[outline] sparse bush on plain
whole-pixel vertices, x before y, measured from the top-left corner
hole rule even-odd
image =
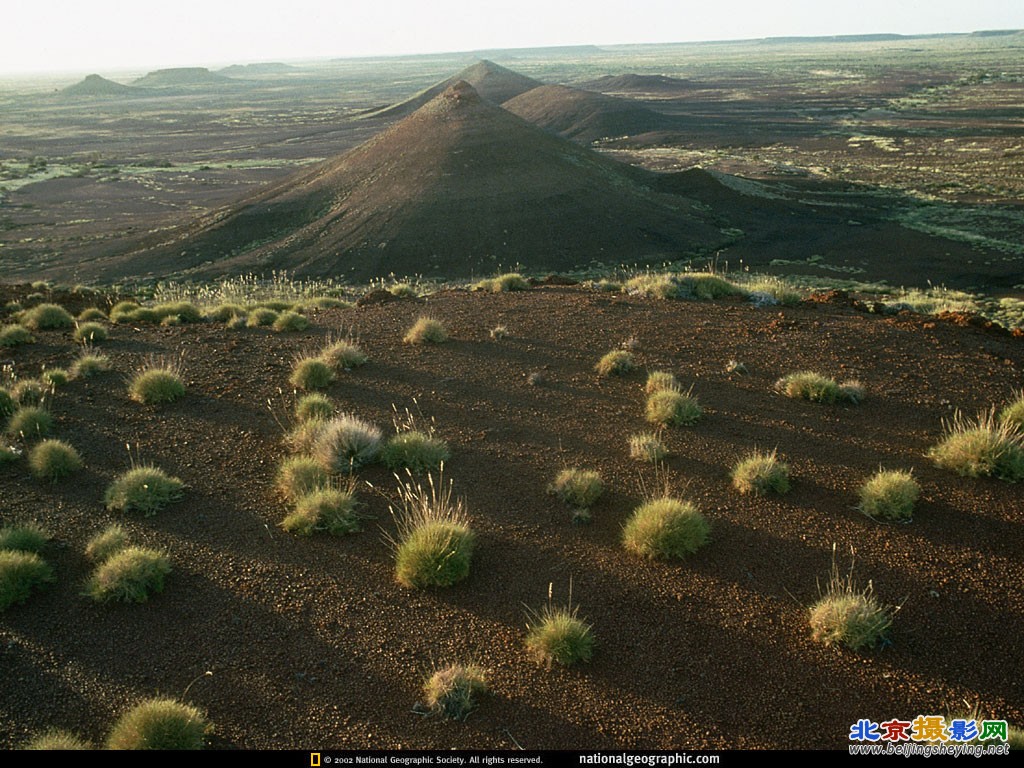
[[[21,524],[0,527],[0,550],[32,552],[40,555],[50,538],[49,532],[36,522],[29,522]]]
[[[876,646],[886,641],[892,624],[893,611],[880,604],[873,594],[873,586],[871,582],[863,589],[856,587],[853,579],[852,566],[846,576],[840,576],[833,551],[833,563],[828,585],[817,601],[809,610],[809,621],[813,640],[827,646],[844,645],[853,650]]]
[[[140,368],[131,381],[128,392],[131,399],[140,403],[150,405],[171,403],[185,396],[186,390],[182,377],[181,363],[163,358],[153,357]]]
[[[635,366],[632,355],[626,350],[619,349],[608,352],[601,358],[595,366],[595,371],[602,376],[618,375],[622,375],[633,370]]]
[[[111,524],[98,533],[89,538],[85,548],[85,556],[96,564],[104,561],[114,554],[124,549],[129,543],[128,533],[119,525]]]
[[[589,509],[603,493],[604,487],[603,481],[599,472],[592,470],[585,470],[577,468],[566,468],[559,473],[549,487],[548,492],[554,495],[564,502],[577,509]]]
[[[840,402],[858,404],[864,397],[864,388],[859,382],[852,380],[839,384],[832,379],[810,370],[788,374],[777,381],[775,387],[777,391],[791,398],[831,404]]]
[[[67,370],[58,368],[51,368],[43,371],[41,375],[41,379],[50,391],[56,388],[67,384],[71,377]]]
[[[732,469],[731,476],[733,487],[742,494],[764,495],[770,492],[784,494],[790,489],[789,474],[789,466],[778,459],[777,451],[766,452],[755,451],[742,458]]]
[[[275,480],[275,487],[285,499],[293,501],[328,485],[330,481],[330,474],[314,458],[304,455],[286,457],[280,463]]]
[[[300,332],[309,328],[309,321],[305,316],[293,311],[285,311],[278,316],[272,325],[273,330],[280,332]]]
[[[448,333],[444,325],[438,319],[424,316],[419,318],[407,332],[403,339],[406,344],[442,343],[448,340]]]
[[[111,602],[115,601],[140,603],[147,601],[151,594],[163,591],[165,578],[171,571],[170,560],[165,552],[138,546],[129,545],[111,554],[96,567],[86,584],[85,593],[97,602]]]
[[[211,322],[227,323],[236,318],[246,318],[249,310],[243,305],[235,303],[223,303],[209,309],[204,313],[204,317]]]
[[[76,449],[66,442],[55,439],[46,439],[33,446],[28,455],[29,466],[34,476],[38,479],[54,482],[65,478],[81,469],[83,465],[82,459]]]
[[[427,485],[410,480],[399,483],[399,501],[397,507],[392,504],[391,511],[396,522],[397,538],[388,540],[394,552],[396,580],[404,586],[419,588],[452,586],[468,577],[476,537],[470,527],[463,501],[452,497],[452,484],[444,485],[443,476],[436,485],[432,476],[428,474]]]
[[[20,437],[26,440],[33,440],[47,437],[51,433],[53,426],[53,416],[42,406],[20,406],[12,413],[5,430],[6,434],[11,437]]]
[[[326,484],[301,496],[296,500],[294,510],[282,521],[281,526],[286,531],[302,535],[310,535],[316,532],[322,531],[332,535],[345,535],[360,531],[362,526],[362,517],[358,514],[354,483],[350,482],[346,487],[339,487]]]
[[[998,419],[1000,424],[1008,424],[1024,434],[1024,390],[1023,390],[1015,395],[1015,399],[1004,407],[999,413]]]
[[[26,312],[22,319],[22,323],[31,330],[54,330],[74,327],[74,318],[60,305],[45,303],[36,306]]]
[[[92,344],[107,340],[108,336],[107,328],[99,322],[80,322],[75,329],[73,336],[74,340],[81,343]]]
[[[975,477],[995,477],[1011,482],[1024,481],[1024,435],[1009,421],[998,422],[993,412],[982,414],[974,421],[957,412],[952,420],[945,423],[945,437],[928,451],[928,456],[938,467],[954,471],[962,476]]]
[[[335,379],[334,373],[329,364],[319,357],[305,357],[297,360],[288,382],[295,388],[306,390],[322,389],[328,387]]]
[[[426,706],[429,712],[448,719],[463,720],[475,709],[475,696],[488,690],[485,671],[476,665],[451,664],[436,670],[424,683],[423,690]]]
[[[284,437],[284,443],[292,453],[301,454],[311,454],[315,448],[316,442],[329,420],[312,418],[305,421],[301,421],[292,428]]]
[[[342,414],[324,423],[317,436],[313,449],[313,455],[324,469],[333,473],[348,472],[376,460],[382,450],[383,438],[381,430],[374,425],[352,414]]]
[[[50,729],[35,737],[25,744],[23,749],[33,751],[43,751],[58,750],[62,751],[81,750],[90,750],[94,749],[93,745],[72,732],[61,729]]]
[[[107,748],[114,750],[198,750],[204,748],[207,736],[214,729],[205,716],[198,708],[167,698],[152,698],[144,701],[133,707],[117,720],[107,740]]]
[[[669,372],[661,371],[651,371],[648,375],[645,384],[645,393],[649,395],[655,392],[665,390],[672,390],[681,391],[681,386],[675,375]]]
[[[266,307],[259,307],[253,309],[248,312],[246,321],[247,327],[268,327],[273,325],[278,319],[278,312]]]
[[[692,395],[692,391],[683,392],[675,389],[663,389],[652,393],[648,397],[645,410],[645,418],[649,423],[666,426],[673,425],[682,425],[687,426],[696,423],[702,415],[703,411],[696,397]]]
[[[93,352],[90,347],[86,347],[82,351],[76,358],[71,367],[70,372],[73,379],[88,378],[92,377],[100,373],[110,370],[110,359],[105,355]]]
[[[103,501],[107,509],[113,511],[130,512],[137,511],[146,516],[150,516],[182,498],[185,485],[180,479],[169,475],[157,467],[146,465],[139,465],[123,473],[114,479],[105,492]]]
[[[651,559],[680,559],[692,554],[707,543],[710,533],[710,525],[694,504],[667,495],[657,498],[652,498],[635,509],[623,528],[622,541],[625,548],[636,555]]]
[[[591,625],[578,617],[578,607],[552,605],[549,593],[549,601],[539,612],[528,611],[526,649],[537,662],[546,665],[549,670],[554,663],[566,666],[588,661],[593,657],[594,639]]]
[[[382,451],[381,460],[392,470],[406,468],[415,473],[438,469],[451,456],[446,442],[429,431],[412,429],[397,433],[388,440]]]
[[[0,550],[0,613],[15,604],[25,602],[33,591],[54,580],[52,569],[36,552],[16,550]]]
[[[516,273],[506,273],[496,277],[482,280],[472,286],[472,290],[477,291],[486,291],[495,293],[525,290],[529,289],[529,281],[520,274]]]
[[[320,393],[307,393],[299,398],[295,407],[295,416],[302,423],[313,419],[324,420],[330,419],[334,415],[335,409],[335,403],[328,397]]]
[[[350,370],[362,366],[368,362],[368,358],[355,340],[351,339],[341,339],[330,343],[320,352],[320,358],[336,370]]]
[[[26,344],[33,343],[35,339],[27,328],[20,325],[11,324],[0,327],[0,348],[11,348]]]
[[[920,495],[920,487],[910,471],[884,471],[880,470],[861,486],[859,510],[870,517],[881,520],[895,522],[909,522],[913,516],[914,507]]]
[[[659,435],[653,432],[645,432],[632,435],[629,439],[630,457],[640,461],[645,461],[654,463],[660,461],[666,457],[668,453],[667,449]]]
[[[9,391],[16,403],[22,406],[38,406],[42,405],[47,395],[51,393],[52,387],[46,384],[42,380],[31,378],[17,380]]]
[[[107,321],[107,316],[103,311],[96,307],[89,307],[80,312],[76,319],[80,323]]]

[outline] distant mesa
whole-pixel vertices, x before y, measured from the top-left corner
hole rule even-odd
[[[681,95],[695,87],[692,81],[660,75],[643,75],[632,73],[618,75],[607,75],[581,84],[580,88],[607,94],[627,94],[633,96],[640,96],[647,95],[662,98]]]
[[[541,85],[540,82],[487,60],[481,60],[452,76],[405,100],[394,105],[366,113],[363,117],[372,118],[400,118],[408,116],[453,85],[461,81],[470,84],[482,98],[499,105],[512,98]]]
[[[188,68],[175,68],[156,70],[133,82],[132,86],[151,87],[176,87],[227,83],[231,79],[212,72],[206,68],[196,67]]]
[[[586,266],[595,261],[652,263],[711,252],[723,244],[724,235],[684,198],[652,192],[655,174],[617,162],[539,128],[482,98],[471,85],[460,80],[414,113],[352,150],[205,217],[159,242],[107,263],[105,276],[188,274],[199,279],[242,272],[287,269],[300,277],[327,276],[363,280],[395,273],[458,277],[491,273],[499,267],[562,271]]]
[[[545,85],[522,94],[504,103],[504,108],[528,121],[545,129],[574,140],[589,143],[600,139],[639,135],[656,131],[668,131],[678,128],[678,124],[670,117],[649,109],[631,100],[559,85]]]
[[[218,70],[216,74],[222,75],[228,77],[239,77],[243,78],[248,77],[270,75],[285,75],[298,71],[297,67],[278,62],[267,62],[263,63],[253,63],[241,65],[231,65]]]
[[[105,78],[97,74],[90,74],[83,80],[65,88],[61,91],[62,95],[78,97],[119,96],[129,96],[138,94],[138,90],[130,86],[124,85]]]

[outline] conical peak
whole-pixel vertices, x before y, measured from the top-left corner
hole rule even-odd
[[[426,108],[436,111],[451,112],[482,104],[484,102],[474,87],[464,80],[458,80],[449,86],[426,105]]]

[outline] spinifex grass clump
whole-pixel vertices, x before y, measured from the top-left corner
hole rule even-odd
[[[15,604],[24,602],[34,590],[54,580],[52,569],[36,552],[17,550],[0,550],[0,613]]]
[[[284,498],[294,501],[301,497],[327,485],[330,480],[330,474],[314,458],[304,455],[286,457],[280,463],[275,480],[275,487]]]
[[[105,326],[98,322],[86,322],[78,324],[73,335],[75,341],[86,344],[93,344],[107,340],[108,336],[108,332]]]
[[[845,577],[839,574],[833,549],[833,562],[828,585],[822,593],[819,585],[820,599],[809,609],[809,622],[812,632],[812,639],[827,646],[844,645],[853,650],[877,646],[886,640],[892,624],[893,611],[881,605],[874,596],[872,584],[869,580],[866,588],[860,589],[853,584],[853,564]]]
[[[586,522],[590,520],[589,510],[602,494],[604,489],[603,481],[599,472],[592,470],[585,470],[577,468],[566,468],[559,473],[548,488],[548,492],[554,495],[574,509],[574,522]]]
[[[50,729],[31,739],[23,748],[24,750],[41,751],[58,750],[62,751],[75,750],[90,750],[94,749],[93,745],[72,732],[61,729]]]
[[[998,419],[1000,424],[1007,424],[1015,428],[1022,433],[1024,433],[1024,389],[1021,392],[1017,393],[1015,399],[1004,407],[999,413]]]
[[[36,340],[24,326],[9,324],[0,327],[0,348],[10,348],[32,343]]]
[[[304,422],[312,420],[329,420],[335,413],[335,403],[328,397],[320,393],[308,393],[299,398],[295,407],[295,415],[299,422]]]
[[[10,417],[4,432],[10,437],[20,437],[25,440],[33,440],[45,437],[53,430],[53,417],[43,406],[21,406],[16,409]]]
[[[300,332],[306,330],[309,326],[309,321],[305,316],[293,311],[285,311],[278,315],[272,325],[273,330],[280,332]]]
[[[75,320],[64,308],[55,304],[45,303],[38,305],[27,311],[22,319],[24,325],[33,330],[51,330],[69,328],[74,326]]]
[[[469,526],[468,518],[462,499],[452,497],[452,484],[444,485],[443,476],[435,483],[432,475],[428,475],[426,486],[408,479],[404,481],[399,480],[397,505],[391,505],[391,511],[396,523],[397,533],[395,538],[387,537],[394,552],[396,580],[404,586],[419,588],[452,586],[468,577],[476,537]]]
[[[475,707],[474,699],[476,695],[487,691],[488,687],[484,670],[476,665],[451,664],[435,671],[424,683],[423,690],[426,706],[429,712],[449,719],[464,720]]]
[[[52,390],[67,384],[71,377],[68,371],[58,368],[45,369],[41,374],[41,379],[47,387],[48,390]]]
[[[335,379],[334,373],[330,365],[319,357],[306,357],[297,359],[288,383],[297,389],[308,390],[322,389],[328,387]]]
[[[314,457],[326,471],[333,473],[348,472],[376,460],[381,452],[383,439],[381,430],[374,425],[352,414],[342,414],[323,424],[316,437],[312,452]]]
[[[284,530],[301,535],[309,535],[321,531],[334,535],[343,535],[361,531],[362,519],[358,513],[354,482],[350,482],[344,487],[326,484],[296,499],[294,510],[280,523]]]
[[[53,439],[49,439],[40,442],[31,449],[28,456],[29,466],[34,476],[39,479],[55,482],[77,472],[83,465],[82,459],[74,447],[64,441]]]
[[[7,526],[0,528],[0,550],[32,552],[37,554],[41,553],[50,538],[49,533],[35,521],[17,525]]]
[[[506,273],[496,277],[482,280],[473,285],[473,290],[478,290],[487,291],[495,293],[524,290],[529,289],[529,284],[528,280],[518,273]]]
[[[656,462],[660,461],[667,456],[668,452],[666,447],[659,434],[652,432],[645,432],[632,435],[629,439],[629,446],[631,458],[641,461]]]
[[[146,465],[138,465],[117,477],[106,489],[103,502],[108,510],[126,512],[137,511],[146,516],[151,516],[168,505],[180,500],[183,496],[184,484],[180,479],[169,475],[157,467]]]
[[[127,547],[129,543],[128,533],[120,526],[116,524],[111,524],[98,533],[90,537],[86,545],[85,552],[86,557],[95,563],[100,563],[108,559],[109,557]]]
[[[677,391],[681,390],[681,386],[674,374],[663,371],[651,371],[648,374],[645,384],[645,393],[649,395],[655,392],[665,390],[673,390]]]
[[[90,346],[86,346],[82,350],[73,363],[70,369],[71,378],[75,379],[90,378],[110,369],[110,360],[106,355],[95,353]]]
[[[136,373],[129,385],[129,395],[132,400],[147,405],[170,403],[182,398],[187,391],[182,378],[182,363],[180,359],[172,360],[162,357],[151,357]]]
[[[980,415],[976,420],[967,419],[957,412],[952,421],[945,423],[946,436],[928,451],[928,456],[938,467],[955,471],[962,476],[975,477],[995,477],[1011,482],[1016,482],[1024,479],[1024,434],[1008,421],[998,422],[992,412]]]
[[[438,319],[424,316],[417,319],[413,326],[408,330],[403,339],[406,344],[442,343],[448,340],[448,333],[444,325]]]
[[[171,571],[170,560],[164,552],[143,547],[128,545],[112,553],[96,567],[86,584],[85,593],[97,602],[145,602],[151,594],[163,590],[165,578]]]
[[[909,471],[884,471],[880,470],[861,486],[859,510],[870,517],[880,520],[896,522],[908,522],[912,519],[914,507],[920,495],[920,487]]]
[[[811,371],[805,371],[788,374],[777,381],[775,387],[777,391],[791,398],[831,404],[840,402],[856,404],[864,398],[864,388],[858,381],[851,380],[838,385],[835,380]]]
[[[637,555],[652,559],[680,559],[694,553],[709,540],[710,525],[694,504],[666,495],[651,499],[635,509],[623,528],[622,539],[625,549]]]
[[[399,415],[396,408],[396,414],[393,420],[396,434],[389,439],[382,450],[381,457],[384,463],[392,470],[405,469],[415,473],[438,469],[448,460],[450,453],[447,443],[436,435],[432,424],[425,428],[418,428],[416,420],[412,413],[407,409],[404,416]]]
[[[138,704],[121,716],[115,724],[107,740],[107,748],[115,750],[199,750],[205,746],[206,737],[212,730],[212,726],[201,711],[194,707],[168,698],[151,698]]]
[[[566,666],[590,660],[593,654],[594,640],[591,625],[578,616],[578,606],[572,606],[571,593],[568,606],[555,606],[552,601],[551,585],[549,585],[548,602],[538,611],[527,610],[527,634],[525,642],[526,649],[535,660],[549,669],[555,663]]]
[[[733,487],[742,494],[764,495],[770,492],[782,494],[788,492],[790,487],[789,478],[789,465],[778,460],[777,451],[768,452],[754,451],[743,458],[733,467],[731,475]]]
[[[320,358],[337,371],[350,370],[361,366],[367,363],[369,358],[354,339],[350,337],[345,339],[339,339],[335,341],[329,341],[320,354]]]
[[[52,394],[52,387],[39,379],[29,378],[17,380],[11,387],[10,393],[16,403],[22,406],[38,406],[42,405],[48,394]]]
[[[662,389],[651,393],[648,397],[645,409],[645,418],[650,423],[664,426],[677,425],[687,426],[696,423],[702,415],[703,411],[696,397],[692,395],[692,391],[683,392],[676,389]]]
[[[260,307],[250,310],[247,316],[246,323],[248,327],[268,327],[273,325],[278,319],[278,312],[266,307]]]
[[[632,356],[627,350],[620,349],[611,351],[605,354],[598,362],[595,366],[595,371],[602,376],[621,375],[633,370],[635,366]]]

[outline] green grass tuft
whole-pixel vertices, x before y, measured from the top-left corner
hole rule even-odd
[[[415,473],[437,469],[451,456],[447,443],[431,433],[414,429],[401,432],[390,438],[382,450],[381,457],[386,466],[393,470],[406,468]]]
[[[681,391],[681,386],[675,375],[669,372],[661,371],[651,371],[648,375],[645,384],[645,393],[649,395],[655,392],[665,390],[670,390]]]
[[[22,319],[23,324],[33,330],[52,330],[70,328],[74,326],[75,320],[64,308],[55,304],[45,303],[38,305],[27,311]]]
[[[999,413],[998,419],[1000,424],[1008,424],[1024,434],[1024,391],[1017,393],[1015,399],[1004,407]]]
[[[55,580],[52,569],[36,552],[8,550],[0,550],[0,613],[15,604],[25,602],[33,590]]]
[[[126,546],[110,555],[96,567],[86,584],[85,593],[97,602],[111,602],[115,601],[140,603],[148,600],[150,594],[163,591],[165,578],[171,571],[170,560],[164,552],[137,546]]]
[[[51,393],[52,387],[39,379],[28,378],[26,379],[20,379],[13,384],[10,393],[16,403],[22,406],[38,406],[42,405],[47,395]]]
[[[76,750],[90,750],[94,749],[93,745],[70,731],[59,729],[51,729],[33,738],[25,745],[22,749],[35,751],[46,750],[58,750],[63,751]]]
[[[0,348],[11,348],[27,344],[33,343],[35,339],[27,328],[20,325],[9,324],[0,327]]]
[[[424,683],[423,690],[426,706],[431,713],[450,719],[465,720],[475,707],[474,696],[488,690],[485,672],[481,667],[474,665],[451,664],[435,671]]]
[[[320,357],[329,365],[336,370],[350,370],[362,366],[368,362],[368,358],[359,345],[352,338],[330,342],[321,352]]]
[[[81,311],[77,317],[79,323],[106,321],[108,316],[103,311],[96,307],[90,307]]]
[[[28,456],[29,466],[34,476],[38,479],[56,482],[80,470],[83,465],[82,459],[74,447],[64,441],[53,439],[48,439],[40,442],[31,449]]]
[[[674,389],[656,391],[649,395],[646,403],[645,418],[649,423],[666,426],[673,425],[691,425],[697,422],[702,415],[703,411],[696,397],[689,391],[685,393]]]
[[[880,604],[874,596],[871,582],[863,589],[856,588],[853,580],[852,567],[846,576],[841,576],[834,561],[828,585],[818,600],[809,610],[809,621],[814,641],[830,646],[842,644],[853,650],[876,646],[887,640],[894,612]]]
[[[353,482],[346,487],[340,488],[326,485],[315,489],[297,499],[294,511],[282,520],[281,527],[286,531],[302,535],[310,535],[316,532],[322,531],[332,535],[345,535],[360,531],[362,518],[357,512],[357,504]]]
[[[598,362],[595,366],[595,371],[602,376],[618,375],[622,375],[633,370],[635,366],[632,356],[628,351],[619,349],[611,351],[605,354]]]
[[[636,460],[655,463],[660,461],[668,455],[668,450],[658,434],[653,432],[645,432],[632,435],[629,440],[630,457]]]
[[[330,365],[319,357],[307,357],[297,360],[288,382],[295,388],[304,390],[323,389],[330,385],[335,379],[334,373]]]
[[[591,626],[578,617],[578,608],[556,607],[549,602],[538,612],[529,612],[527,623],[526,649],[537,662],[545,665],[550,669],[553,663],[569,666],[579,662],[589,661],[593,657],[594,639]]]
[[[993,413],[983,414],[976,420],[967,419],[957,412],[952,421],[945,423],[946,435],[940,442],[929,450],[927,455],[938,467],[954,471],[962,476],[975,477],[995,477],[1011,482],[1016,482],[1024,479],[1024,435],[1008,421],[997,422]]]
[[[20,551],[40,554],[50,539],[49,533],[37,523],[30,522],[19,525],[7,526],[0,528],[0,550],[7,551]]]
[[[78,355],[71,367],[70,371],[72,379],[90,378],[110,369],[110,359],[105,355],[89,352],[87,347],[82,353]]]
[[[272,325],[273,330],[279,332],[300,332],[306,330],[310,325],[309,321],[305,316],[293,311],[284,311],[275,320]]]
[[[325,422],[317,435],[313,449],[313,455],[323,468],[329,472],[336,473],[348,472],[376,460],[381,452],[383,438],[381,430],[374,425],[351,414],[342,414]]]
[[[909,471],[884,471],[880,470],[861,486],[859,510],[870,517],[880,520],[898,522],[908,522],[912,519],[914,507],[920,495],[920,487]]]
[[[168,505],[178,501],[182,498],[185,485],[180,479],[169,475],[154,466],[139,465],[119,475],[106,489],[103,500],[107,509],[113,511],[130,512],[137,511],[146,516],[151,516]]]
[[[694,504],[665,496],[648,501],[636,508],[624,526],[622,537],[624,547],[629,551],[640,556],[652,559],[680,559],[694,553],[708,541],[711,527]]]
[[[131,399],[142,404],[153,405],[173,402],[183,397],[186,393],[186,388],[182,378],[181,364],[161,358],[152,358],[138,371],[130,382],[128,392]]]
[[[553,482],[548,488],[548,492],[555,495],[561,500],[575,508],[582,509],[589,509],[603,493],[604,487],[603,481],[599,472],[591,470],[584,470],[576,468],[566,468],[559,473]]]
[[[328,397],[320,393],[309,393],[300,397],[295,406],[295,416],[301,422],[313,420],[329,420],[335,413],[335,403]]]
[[[860,383],[853,380],[838,384],[832,379],[810,370],[788,374],[777,381],[775,387],[777,391],[791,398],[831,404],[840,402],[856,404],[864,398],[864,390]]]
[[[124,549],[129,543],[128,533],[119,525],[111,524],[88,540],[85,550],[85,554],[88,559],[96,563],[103,562],[116,553]]]
[[[417,319],[413,326],[408,330],[403,339],[404,343],[416,345],[426,343],[442,343],[448,340],[448,332],[442,323],[437,319],[425,316]]]
[[[5,431],[9,437],[21,437],[26,440],[31,440],[43,438],[49,435],[53,427],[53,419],[49,411],[40,406],[21,406],[16,409],[9,419]]]
[[[481,280],[472,286],[472,290],[477,291],[486,291],[495,293],[525,290],[529,289],[529,284],[528,280],[518,273],[506,273],[493,278]]]
[[[71,377],[67,370],[58,368],[51,368],[43,371],[41,375],[42,380],[48,389],[52,390],[67,384]]]
[[[73,335],[74,340],[80,343],[91,344],[107,340],[108,336],[107,328],[99,322],[85,322],[77,325]]]
[[[168,698],[151,698],[140,703],[121,716],[114,725],[107,741],[107,748],[114,750],[198,750],[204,748],[207,735],[212,731],[212,726],[201,711],[194,707]]]
[[[732,469],[731,476],[733,487],[742,494],[764,495],[770,492],[783,494],[789,491],[789,465],[778,460],[777,453],[774,449],[771,453],[755,451],[742,458]]]
[[[278,320],[278,312],[266,307],[253,308],[247,315],[246,322],[247,327],[270,327]]]

